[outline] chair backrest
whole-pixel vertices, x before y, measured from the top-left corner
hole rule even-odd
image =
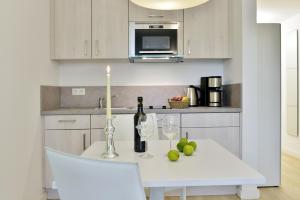
[[[134,200],[145,200],[145,195],[139,173],[139,169],[137,163],[125,163],[110,161],[93,160],[85,159],[80,157],[59,152],[46,148],[47,155],[55,178],[59,194],[61,200],[119,200],[123,199]]]

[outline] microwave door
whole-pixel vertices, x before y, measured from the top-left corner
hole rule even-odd
[[[136,30],[136,39],[135,37],[136,46],[135,51],[136,55],[145,55],[150,54],[148,55],[159,54],[176,54],[177,52],[177,32],[176,30],[156,29],[154,30],[148,29],[144,30]]]

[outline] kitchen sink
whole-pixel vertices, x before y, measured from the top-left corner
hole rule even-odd
[[[110,109],[115,110],[132,110],[136,108],[132,107],[113,107]],[[97,108],[94,109],[96,110],[104,110],[107,108],[101,108],[97,107]]]

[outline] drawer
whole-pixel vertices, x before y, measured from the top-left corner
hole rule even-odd
[[[106,115],[91,115],[91,129],[104,129],[105,127],[106,119]]]
[[[48,130],[75,130],[86,129],[90,129],[90,115],[56,115],[54,116],[46,116],[45,119],[45,129]]]
[[[182,127],[193,128],[193,127],[197,128],[197,127],[201,128],[210,127],[239,127],[240,125],[240,114],[238,113],[199,113],[197,114],[182,114],[181,121],[181,123]]]
[[[162,128],[162,121],[165,116],[172,115],[176,116],[176,117],[178,121],[180,126],[180,114],[157,114],[157,116],[158,124],[157,124],[159,128]]]
[[[129,21],[134,22],[183,22],[183,10],[157,10],[145,8],[137,5],[131,2],[129,2]]]
[[[132,114],[120,114],[118,115],[114,115],[113,118],[113,124],[116,129],[116,132],[119,132],[132,131],[134,126],[134,115]],[[91,118],[91,128],[94,129],[104,129],[106,124],[106,116],[104,115],[92,115]]]

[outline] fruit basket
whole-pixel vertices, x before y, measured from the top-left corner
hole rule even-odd
[[[171,108],[176,109],[181,109],[188,108],[189,106],[189,101],[176,101],[170,100],[168,101]]]

